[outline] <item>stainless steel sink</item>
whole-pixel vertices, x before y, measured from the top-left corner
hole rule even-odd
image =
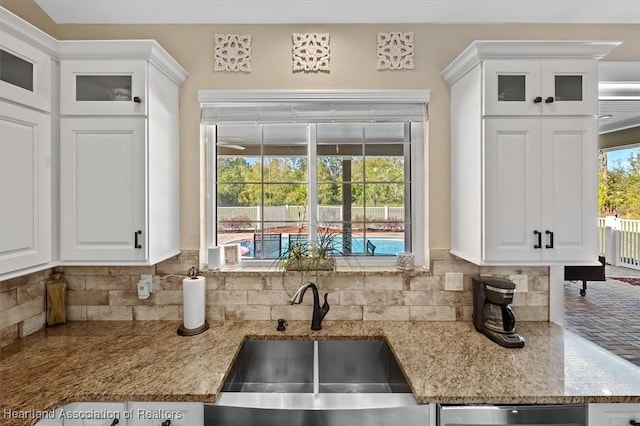
[[[319,378],[319,393],[411,393],[410,388],[395,358],[386,342],[382,341],[319,341],[318,346]]]
[[[225,381],[217,403],[205,405],[205,424],[218,426],[259,424],[265,426],[285,424],[310,426],[331,424],[370,425],[402,424],[408,426],[428,424],[428,406],[418,405],[403,374],[388,345],[383,341],[302,341],[246,340],[243,345]]]
[[[222,392],[283,393],[306,393],[313,392],[313,376],[314,346],[313,341],[284,341],[262,340],[246,340],[243,345],[232,367],[222,388]]]
[[[410,389],[388,345],[383,341],[298,341],[246,340],[242,347],[223,386],[223,392],[270,393],[411,393]],[[318,376],[314,383],[314,373]]]

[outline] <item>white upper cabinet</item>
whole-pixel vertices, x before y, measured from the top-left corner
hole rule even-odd
[[[61,65],[61,114],[66,115],[147,115],[147,63],[142,60],[135,61],[121,60],[106,61],[102,60],[91,61],[92,60],[62,60]]]
[[[450,86],[451,102],[451,253],[479,265],[524,265],[583,264],[597,261],[597,156],[597,61],[620,43],[589,41],[476,41],[441,73]]]
[[[155,41],[60,41],[61,74],[60,177],[60,242],[61,262],[66,265],[89,264],[104,264],[146,265],[156,263],[179,253],[180,236],[179,217],[179,86],[188,74]]]
[[[145,179],[146,173],[145,148],[146,122],[144,118],[128,118],[93,118],[65,119],[61,120],[61,181],[64,185],[61,191],[62,214],[61,219],[61,260],[92,260],[143,261],[147,259],[145,200]]]
[[[0,100],[0,272],[5,273],[44,264],[51,261],[52,245],[51,239],[52,229],[51,193],[52,189],[51,174],[51,137],[50,118],[47,114]]]
[[[52,101],[52,58],[56,53],[56,40],[0,7],[0,72],[0,98],[4,99],[47,112],[51,111]]]
[[[0,6],[0,280],[46,268],[54,259],[52,236],[54,231],[52,223],[55,203],[53,198],[55,177],[57,169],[56,159],[53,155],[57,139],[51,132],[56,125],[51,118],[58,112],[53,99],[57,93],[58,66],[54,59],[57,47],[57,41]]]
[[[485,80],[484,95],[484,115],[588,115],[597,113],[597,64],[591,60],[566,60],[553,59],[544,61],[524,60],[488,60],[483,63]]]
[[[486,166],[484,171],[486,213],[484,217],[485,240],[483,257],[487,261],[499,261],[568,262],[589,259],[597,250],[595,227],[597,210],[581,207],[597,205],[597,180],[595,158],[592,153],[598,150],[595,136],[596,120],[591,117],[579,117],[570,119],[558,118],[543,120],[513,117],[509,118],[486,118],[485,123],[485,150]]]

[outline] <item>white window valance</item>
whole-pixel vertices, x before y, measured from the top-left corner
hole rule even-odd
[[[236,123],[304,123],[339,122],[392,122],[423,121],[427,120],[427,107],[430,95],[429,90],[342,90],[338,91],[322,90],[288,91],[200,90],[197,95],[201,106],[201,123],[206,124]]]

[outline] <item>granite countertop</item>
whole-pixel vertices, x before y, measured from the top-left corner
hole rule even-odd
[[[275,321],[212,322],[209,330],[197,336],[181,337],[176,334],[179,322],[75,322],[46,329],[0,350],[0,410],[37,411],[47,410],[75,401],[192,401],[215,402],[227,372],[245,338],[278,339],[386,339],[397,358],[419,403],[573,403],[596,402],[640,402],[640,369],[552,323],[540,322],[520,322],[517,329],[527,340],[523,349],[503,349],[475,331],[471,322],[371,322],[325,321],[321,332],[310,331],[308,322],[290,322],[286,332],[277,332]],[[5,420],[1,424],[31,424],[29,420]]]

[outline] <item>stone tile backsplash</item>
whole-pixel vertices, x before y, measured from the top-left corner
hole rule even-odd
[[[410,274],[368,269],[327,273],[315,278],[321,291],[328,292],[331,309],[325,321],[339,320],[390,321],[470,321],[472,311],[471,276],[482,274],[498,275],[514,279],[519,288],[513,306],[517,319],[523,321],[548,321],[549,281],[547,267],[479,267],[446,254],[439,256],[433,254],[430,271],[415,271]],[[178,320],[182,319],[182,279],[190,267],[198,263],[198,251],[187,251],[182,254],[154,266],[144,267],[62,267],[67,283],[67,315],[69,321],[115,321]],[[292,320],[310,320],[313,300],[310,294],[306,295],[303,305],[289,305],[288,301],[301,282],[299,273],[258,272],[234,271],[230,272],[203,272],[207,277],[206,316],[208,320],[274,320],[281,318]],[[46,271],[0,282],[0,348],[45,327],[45,282],[50,272]],[[142,273],[154,275],[153,291],[147,300],[138,299],[136,285]],[[464,291],[445,291],[444,276],[445,272],[462,272],[464,276]]]
[[[31,334],[45,327],[46,323],[45,300],[46,300],[45,285],[51,271],[38,272],[0,282],[0,347],[3,347]]]

